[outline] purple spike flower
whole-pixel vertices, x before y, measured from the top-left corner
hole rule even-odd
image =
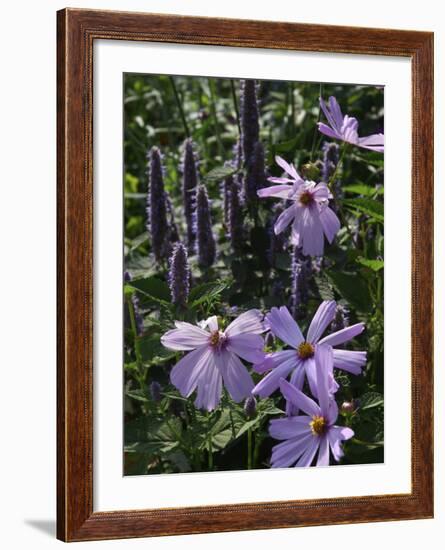
[[[358,133],[358,122],[356,118],[347,115],[343,116],[341,109],[335,97],[331,96],[329,99],[329,108],[321,97],[320,99],[320,106],[327,119],[329,126],[321,122],[317,122],[319,131],[331,138],[336,139],[374,151],[384,153],[384,135],[381,133],[359,138]]]
[[[256,88],[256,84],[254,80],[242,80],[241,101],[241,132],[243,156],[245,165],[248,165],[253,153],[255,145],[259,140],[259,115]]]
[[[254,388],[253,393],[257,394],[262,397],[268,397],[278,388],[280,379],[286,377],[291,374],[290,382],[301,390],[306,375],[312,393],[316,398],[317,392],[314,355],[317,348],[324,345],[335,346],[342,344],[361,334],[365,328],[362,322],[333,333],[323,338],[323,334],[335,317],[336,307],[336,301],[323,301],[314,315],[305,339],[296,321],[292,317],[286,307],[274,308],[266,315],[266,321],[272,333],[292,349],[272,353],[267,355],[263,363],[254,365],[254,369],[260,373],[270,371]],[[362,369],[366,362],[366,352],[340,349],[333,349],[333,367],[344,370],[356,375],[361,374]],[[329,375],[331,382],[330,389],[333,394],[338,388],[331,369]]]
[[[254,384],[249,373],[239,358],[252,363],[260,361],[264,358],[264,343],[261,335],[265,330],[262,312],[253,309],[241,314],[223,331],[219,329],[217,316],[213,316],[197,325],[176,321],[176,328],[165,333],[161,338],[161,343],[168,349],[190,352],[181,359],[173,368],[170,374],[170,381],[184,397],[189,397],[197,388],[196,407],[210,411],[215,409],[220,402],[223,382],[233,400],[239,402],[250,396]]]
[[[232,249],[235,253],[240,252],[243,246],[244,238],[244,234],[243,215],[240,198],[240,188],[235,178],[230,177],[229,206],[229,222],[228,227]]]
[[[278,197],[292,202],[291,206],[286,208],[275,223],[274,230],[276,234],[282,233],[292,222],[291,243],[295,246],[302,247],[304,255],[319,256],[323,255],[324,249],[324,235],[331,244],[340,227],[340,223],[335,213],[328,207],[329,201],[332,196],[326,184],[302,180],[293,166],[289,165],[281,157],[276,157],[276,162],[292,177],[268,178],[272,182],[280,184],[258,190],[258,196],[262,198],[269,197]]]
[[[256,412],[257,401],[256,401],[255,397],[251,395],[245,400],[244,407],[244,411],[246,415],[247,418],[252,418],[255,416]]]
[[[203,267],[209,267],[214,263],[216,255],[216,249],[215,240],[212,229],[212,223],[208,196],[206,188],[202,185],[199,185],[197,193],[196,224],[196,229],[198,260],[199,264]]]
[[[257,192],[258,189],[265,186],[267,180],[265,170],[264,149],[262,144],[259,141],[254,145],[251,157],[246,164],[246,175],[244,181],[244,195],[245,201],[248,207],[253,208],[256,204],[258,199]]]
[[[170,263],[168,277],[169,286],[173,303],[178,306],[185,307],[189,295],[190,277],[190,271],[188,263],[188,258],[186,249],[182,243],[179,242],[174,245],[172,254],[170,258]]]
[[[303,257],[300,251],[297,247],[294,247],[292,251],[291,264],[291,289],[290,310],[294,319],[300,319],[305,316],[307,303],[309,296],[309,278],[311,270],[310,261],[309,259]]]
[[[322,149],[323,157],[321,174],[321,178],[323,182],[329,182],[330,178],[334,173],[337,165],[339,161],[339,147],[337,143],[333,142],[324,142]]]
[[[189,138],[184,141],[184,145],[182,168],[183,172],[182,187],[182,191],[184,210],[187,228],[187,241],[188,251],[191,252],[194,250],[195,235],[195,219],[194,221],[196,202],[196,189],[199,183],[199,179],[196,155],[193,148],[193,141]]]
[[[331,325],[330,329],[335,332],[343,329],[349,326],[349,308],[341,304],[337,304],[335,315]]]
[[[152,147],[149,153],[149,184],[147,198],[147,229],[151,237],[151,241],[153,252],[157,261],[161,260],[166,254],[166,246],[168,229],[166,199],[165,195],[161,157],[160,150],[156,147]]]
[[[316,466],[329,466],[331,453],[337,463],[343,455],[342,441],[347,440],[354,436],[354,432],[349,428],[335,425],[338,415],[338,407],[334,399],[330,396],[328,373],[333,359],[331,346],[319,346],[315,353],[315,363],[316,381],[318,389],[318,404],[284,379],[280,380],[280,389],[286,400],[291,401],[294,407],[300,409],[305,415],[276,419],[270,421],[269,432],[272,438],[283,441],[272,448],[271,467],[282,468],[293,466],[300,467],[310,467],[318,452]]]
[[[154,402],[158,402],[162,399],[161,393],[162,389],[160,384],[156,380],[152,381],[149,387],[151,397]]]

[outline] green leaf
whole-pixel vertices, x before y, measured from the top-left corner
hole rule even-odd
[[[212,182],[219,181],[223,180],[229,176],[234,174],[238,171],[235,168],[227,166],[221,166],[213,169],[204,176],[204,179],[208,182]]]
[[[130,251],[132,251],[136,250],[139,246],[148,241],[148,234],[149,233],[145,232],[134,238],[131,242]]]
[[[357,257],[356,262],[376,272],[384,268],[384,262],[383,260],[375,259],[369,259],[362,257]]]
[[[141,294],[150,299],[160,303],[170,305],[170,291],[167,283],[154,276],[150,276],[152,277],[138,279],[130,281],[128,285],[137,289]]]
[[[296,137],[289,140],[278,143],[276,143],[273,147],[274,151],[276,152],[283,153],[294,152],[298,144],[299,138],[300,137]]]
[[[327,269],[326,274],[339,294],[358,310],[364,312],[370,311],[372,307],[372,302],[368,286],[366,281],[356,273],[339,272]]]
[[[220,295],[229,285],[230,283],[226,281],[216,281],[218,282],[213,282],[201,284],[196,287],[190,292],[189,299],[189,304],[190,302],[193,308],[208,300],[214,299]]]
[[[375,195],[383,195],[384,191],[383,186],[377,189],[375,187],[366,185],[367,184],[359,183],[357,184],[348,185],[341,188],[346,192],[353,193],[361,195],[365,195],[367,197],[371,197]]]
[[[139,339],[139,348],[143,361],[149,362],[155,357],[161,355],[165,349],[161,343],[159,334],[144,336]]]
[[[362,411],[377,407],[383,405],[384,401],[383,396],[376,392],[369,392],[365,394],[360,398],[360,408]]]
[[[371,217],[377,221],[383,223],[384,219],[384,210],[383,203],[373,199],[365,198],[356,198],[352,199],[344,199],[343,204],[347,207],[352,210],[357,210]]]

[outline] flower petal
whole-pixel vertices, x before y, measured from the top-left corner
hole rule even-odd
[[[286,380],[282,379],[279,384],[281,392],[285,398],[289,400],[296,406],[304,412],[310,416],[321,416],[321,409],[314,401],[299,390],[293,386],[288,382]]]
[[[305,369],[300,367],[303,367],[301,360],[300,362],[301,366],[299,365],[294,369],[289,380],[291,384],[295,386],[297,389],[302,390],[304,382],[305,374]],[[299,414],[299,409],[290,401],[286,399],[286,416],[293,416]]]
[[[264,398],[270,396],[279,387],[281,379],[287,377],[290,372],[297,366],[297,356],[288,359],[276,367],[269,373],[253,388],[252,393]]]
[[[307,416],[293,416],[291,417],[274,419],[269,422],[269,433],[273,439],[284,440],[303,436],[301,435],[311,433],[310,422],[311,418]]]
[[[173,368],[170,374],[170,382],[176,387],[183,397],[188,397],[194,390],[207,365],[213,365],[212,350],[209,346],[203,346],[185,355]]]
[[[219,370],[222,375],[224,383],[230,395],[235,402],[239,402],[250,395],[254,386],[252,379],[246,368],[241,362],[237,356],[228,351],[224,351],[216,355],[217,359],[217,365]]]
[[[333,239],[340,229],[341,225],[339,220],[337,216],[330,207],[325,207],[320,214],[320,221],[322,225],[325,236],[329,243],[332,243]]]
[[[313,441],[313,437],[311,433],[301,438],[294,438],[280,443],[272,448],[271,465],[274,468],[285,468],[290,466],[295,463],[302,454]]]
[[[329,464],[329,441],[327,437],[328,436],[323,436],[320,441],[318,456],[316,466],[328,466]]]
[[[295,467],[309,467],[311,464],[320,444],[320,438],[312,435],[312,441],[311,439],[305,451],[295,465]]]
[[[292,164],[287,163],[283,158],[279,156],[275,156],[275,160],[278,165],[288,174],[292,177],[293,180],[302,180],[302,179],[297,172],[295,168]]]
[[[266,315],[266,319],[273,334],[290,346],[296,349],[305,340],[298,325],[291,315],[286,307],[283,306],[279,308],[273,307],[270,312]]]
[[[274,231],[276,235],[284,231],[287,227],[292,221],[295,216],[296,210],[294,204],[284,210],[279,216],[274,225]]]
[[[260,198],[274,197],[284,199],[288,199],[293,193],[293,185],[275,185],[269,187],[263,188],[258,190],[257,193]]]
[[[332,115],[333,120],[334,118],[335,125],[337,129],[340,129],[343,123],[344,119],[341,109],[335,97],[334,96],[330,96],[329,98],[329,102],[330,112]]]
[[[311,256],[322,256],[324,251],[324,234],[323,227],[321,224],[319,211],[317,206],[313,205],[302,209],[302,218],[300,224],[300,237],[303,250],[303,254]]]
[[[342,124],[338,125],[333,115],[328,107],[322,97],[320,97],[319,102],[320,102],[320,106],[329,124],[335,132],[339,133],[340,131],[341,125]],[[323,123],[318,123],[319,125]]]
[[[319,131],[323,134],[333,139],[342,139],[341,135],[322,122],[318,122],[317,124],[318,128]]]
[[[356,336],[362,333],[365,328],[365,324],[361,322],[345,328],[339,331],[337,331],[319,340],[319,344],[326,344],[330,345],[334,347],[338,345],[342,344],[350,340]]]
[[[366,363],[367,359],[367,353],[364,351],[354,351],[339,349],[334,349],[333,352],[334,363],[334,367],[351,373],[355,375],[359,375],[362,373],[362,369]]]
[[[178,328],[167,331],[161,338],[161,342],[166,348],[179,351],[186,351],[193,350],[208,343],[209,333],[201,328],[186,322],[176,322],[175,324]]]
[[[260,334],[266,330],[263,320],[264,316],[258,309],[252,309],[240,315],[233,321],[229,325],[224,332],[225,335],[230,338],[236,335],[244,333]]]
[[[231,336],[228,340],[226,346],[227,351],[234,353],[243,359],[252,363],[261,363],[264,359],[266,354],[263,350],[264,346],[264,340],[259,334],[244,333]]]
[[[381,134],[375,134],[368,136],[359,138],[357,143],[360,147],[364,148],[378,152],[384,152],[384,135],[380,133]]]
[[[343,440],[347,440],[354,436],[354,431],[346,427],[332,426],[327,433],[327,438],[328,438],[331,449],[334,459],[338,462],[342,457],[344,453],[342,448],[341,441]]]
[[[206,363],[204,370],[198,381],[198,389],[195,404],[196,408],[212,411],[217,407],[221,399],[222,387],[222,376],[213,360],[211,363]]]
[[[332,322],[335,316],[336,308],[336,301],[323,301],[317,310],[310,324],[307,335],[307,341],[313,344],[317,343],[330,323]],[[328,343],[334,345],[330,342],[323,341],[319,343]]]
[[[323,417],[327,418],[329,414],[329,407],[331,399],[329,388],[329,374],[332,370],[333,366],[333,352],[331,346],[316,346],[315,353],[316,382],[317,390],[317,397]]]

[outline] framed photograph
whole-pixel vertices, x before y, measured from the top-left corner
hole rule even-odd
[[[425,518],[433,517],[433,33],[421,32],[67,9],[58,13],[58,537],[63,541],[89,540]]]

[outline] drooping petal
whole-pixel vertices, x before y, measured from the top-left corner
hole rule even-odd
[[[276,235],[277,235],[284,231],[287,227],[292,221],[294,219],[296,210],[294,204],[283,211],[279,216],[274,225],[274,231]]]
[[[334,363],[334,367],[351,373],[355,375],[361,374],[363,368],[366,363],[367,359],[367,353],[364,351],[354,351],[338,349],[333,350]]]
[[[336,301],[323,301],[317,310],[310,324],[307,335],[307,341],[314,344],[318,342],[326,329],[333,320],[335,316],[336,308]],[[330,345],[334,345],[330,342],[320,341],[320,343],[326,343]]]
[[[303,215],[300,224],[300,237],[303,250],[303,254],[311,256],[322,256],[324,251],[324,234],[323,227],[321,224],[318,208],[315,204],[310,207],[303,208]]]
[[[309,385],[310,390],[312,394],[315,398],[318,398],[316,368],[314,356],[305,360],[303,364],[306,375]]]
[[[269,433],[273,439],[284,440],[302,436],[303,434],[307,435],[311,433],[310,423],[311,419],[307,416],[293,416],[291,417],[274,419],[270,421],[269,428]]]
[[[316,466],[328,466],[329,464],[329,441],[326,435],[325,435],[320,438],[319,451]]]
[[[338,415],[338,406],[335,399],[331,398],[329,402],[327,415],[326,417],[328,421],[328,423],[331,427],[334,424],[337,419]]]
[[[191,352],[184,356],[173,368],[170,374],[170,382],[176,387],[183,397],[188,397],[194,390],[200,378],[208,365],[213,364],[212,353],[212,349],[206,345]]]
[[[223,351],[217,354],[216,353],[217,361],[216,361],[218,369],[222,375],[224,383],[230,395],[235,402],[239,402],[250,395],[254,386],[252,379],[246,368],[235,354],[228,351]]]
[[[263,320],[263,315],[258,309],[252,309],[240,315],[233,321],[229,325],[224,332],[226,336],[230,338],[239,334],[245,333],[260,334],[266,330]]]
[[[331,346],[316,346],[314,358],[315,358],[316,377],[317,395],[318,400],[323,417],[327,418],[328,416],[331,397],[329,389],[329,374],[332,370],[333,364],[333,352]]]
[[[356,336],[362,333],[365,328],[365,324],[361,322],[345,328],[339,331],[333,333],[319,340],[319,344],[326,344],[330,345],[334,347],[338,345],[342,344],[350,340]]]
[[[258,190],[257,193],[260,198],[274,197],[284,199],[288,199],[293,193],[293,185],[275,185],[269,187],[263,188]],[[276,180],[277,178],[273,178]]]
[[[288,345],[296,349],[305,340],[298,325],[291,315],[286,307],[283,306],[279,308],[273,307],[270,312],[265,316],[272,333]]]
[[[285,361],[275,368],[269,373],[253,388],[252,393],[258,395],[263,398],[270,396],[279,387],[281,379],[287,377],[290,372],[297,366],[297,357],[295,353],[295,358],[291,358]]]
[[[288,382],[286,380],[282,379],[279,384],[282,393],[284,397],[292,402],[296,406],[304,412],[310,416],[321,416],[321,409],[312,399],[307,396],[302,392],[293,386]]]
[[[347,440],[354,436],[354,431],[346,427],[333,426],[328,430],[327,435],[331,449],[334,459],[338,462],[342,457],[344,453],[342,448],[341,441],[343,440]]]
[[[320,438],[312,435],[312,441],[311,439],[305,451],[295,465],[295,467],[308,467],[310,466],[319,447],[320,442]]]
[[[290,379],[290,383],[298,389],[302,390],[304,382],[305,374],[305,369],[301,367],[304,366],[300,360],[300,364],[292,371]],[[299,409],[290,401],[286,399],[286,415],[289,416],[297,415],[299,413]]]
[[[264,340],[259,334],[243,333],[230,337],[227,342],[226,347],[227,351],[234,353],[246,361],[253,363],[261,363],[265,357],[265,354],[263,350],[264,346]]]
[[[332,243],[333,239],[340,229],[341,225],[339,220],[337,216],[330,207],[325,207],[320,213],[320,221],[322,225],[325,236],[329,243]]]
[[[198,381],[197,387],[198,387],[195,403],[196,408],[212,411],[217,407],[221,399],[222,387],[222,377],[214,361],[207,362],[201,375]]]
[[[209,333],[198,326],[183,322],[177,322],[175,324],[178,328],[167,331],[161,338],[161,342],[166,348],[178,351],[187,351],[195,349],[206,344],[209,338]]]
[[[275,159],[276,163],[288,174],[290,175],[293,180],[302,181],[302,179],[297,172],[294,166],[286,162],[282,157],[276,156]]]
[[[358,145],[361,147],[378,152],[384,152],[384,135],[380,133],[381,134],[374,134],[369,136],[358,138]]]
[[[294,438],[280,443],[272,448],[271,462],[271,466],[275,468],[285,468],[294,464],[304,452],[314,439],[311,433],[301,438]]]

